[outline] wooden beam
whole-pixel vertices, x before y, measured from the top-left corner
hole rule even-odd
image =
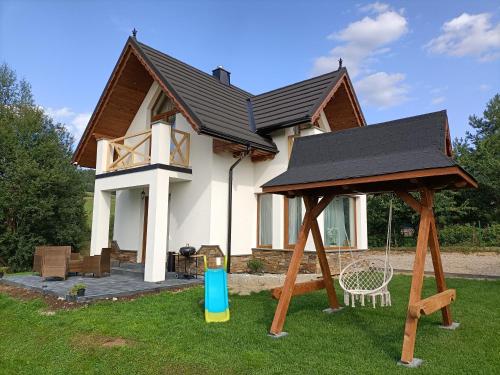
[[[438,292],[443,292],[447,290],[445,278],[442,263],[440,251],[439,239],[435,219],[433,214],[430,223],[430,232],[429,245],[431,252],[432,259],[437,289]],[[442,307],[442,317],[444,326],[449,326],[453,323],[451,315],[451,308],[447,305]]]
[[[408,309],[409,314],[414,318],[420,318],[421,315],[429,315],[445,307],[450,305],[456,298],[456,289],[449,289],[442,292],[432,296],[424,299],[414,304],[411,304]]]
[[[312,214],[310,210],[306,210],[293,253],[289,266],[285,280],[282,293],[277,306],[272,324],[269,332],[274,335],[279,335],[282,331],[295,284],[305,246],[310,229],[312,220]]]
[[[424,274],[425,260],[428,244],[430,224],[432,213],[432,202],[428,202],[429,194],[424,190],[422,201],[423,208],[420,215],[420,221],[417,242],[409,300],[409,307],[421,301],[421,294]],[[410,363],[413,359],[418,319],[412,316],[408,310],[405,326],[401,360],[404,363]]]
[[[316,204],[311,206],[311,209],[314,220],[315,219],[319,216],[328,205],[333,199],[335,196],[335,194],[330,194],[325,196]]]
[[[325,283],[323,279],[318,279],[300,283],[295,283],[292,294],[292,296],[305,294],[313,291],[320,290],[325,288]],[[278,287],[271,290],[272,299],[273,298],[278,300],[282,296],[283,287]]]
[[[322,238],[319,228],[316,215],[311,224],[311,229],[318,259],[319,261],[324,283],[327,293],[330,308],[334,309],[338,309],[340,306],[338,302],[329,266],[327,257],[326,255]],[[320,203],[325,202],[323,205],[317,204],[318,209],[321,213],[328,204],[333,199],[334,195],[327,196],[329,197],[324,197]],[[304,197],[304,201],[307,209],[313,211],[316,198],[308,197]]]
[[[297,184],[263,187],[263,192],[268,193],[283,193],[287,191],[298,190],[333,187],[338,186],[385,182],[395,182],[399,180],[408,180],[412,178],[419,178],[443,176],[454,175],[458,176],[467,181],[468,184],[473,187],[477,187],[477,183],[463,172],[459,167],[453,166],[454,167],[435,168],[412,171],[392,173],[383,175],[354,178],[325,181]]]
[[[409,206],[418,213],[420,213],[422,209],[420,202],[407,192],[403,191],[396,191],[395,193]]]

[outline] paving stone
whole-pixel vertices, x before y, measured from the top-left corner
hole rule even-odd
[[[114,272],[109,276],[98,278],[78,276],[71,276],[64,280],[44,280],[40,277],[35,275],[18,275],[4,277],[3,282],[14,286],[21,287],[64,298],[68,293],[72,286],[78,283],[82,283],[86,285],[86,292],[84,297],[78,297],[78,302],[83,302],[100,299],[129,296],[143,292],[158,290],[165,290],[192,285],[203,284],[203,278],[193,279],[177,279],[174,273],[167,273],[164,281],[153,283],[143,281],[143,274],[131,273],[133,272]],[[141,269],[138,266],[134,271]]]

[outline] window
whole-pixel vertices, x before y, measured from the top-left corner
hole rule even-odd
[[[163,120],[172,125],[175,123],[175,115],[177,111],[173,102],[173,101],[162,92],[157,99],[151,111],[151,119],[154,123],[154,121]]]
[[[302,200],[299,196],[295,198],[285,198],[285,242],[285,248],[290,248],[294,246],[297,240],[299,231],[302,223]]]
[[[272,247],[272,212],[273,208],[272,199],[272,194],[259,194],[258,197],[258,247]]]
[[[356,237],[355,228],[355,199],[351,197],[335,197],[326,208],[324,211],[324,237],[325,247],[356,247],[355,239]]]

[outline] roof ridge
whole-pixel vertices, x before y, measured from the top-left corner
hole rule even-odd
[[[203,75],[212,79],[219,84],[226,88],[233,89],[239,91],[240,93],[250,97],[255,95],[233,84],[227,85],[219,81],[216,77],[196,67],[174,57],[168,54],[146,44],[142,42],[136,40],[135,42],[141,47],[145,47],[155,51],[156,52],[185,66],[190,69],[202,74]]]
[[[332,75],[346,69],[345,67],[338,70],[332,71],[324,74],[299,81],[283,86],[267,91],[254,95],[253,95],[252,99],[254,99],[264,95],[272,93],[272,92],[281,90],[300,84],[322,77],[326,77],[328,75]]]

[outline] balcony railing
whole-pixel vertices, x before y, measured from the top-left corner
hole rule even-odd
[[[144,132],[138,133],[110,140],[109,145],[111,149],[111,161],[106,169],[109,171],[114,171],[120,169],[125,169],[150,164],[151,159],[150,154],[151,131],[146,131]]]
[[[122,169],[127,169],[150,164],[151,162],[151,145],[153,141],[151,130],[142,132],[110,140],[109,139],[110,155],[109,162],[105,171],[114,171]],[[170,133],[170,146],[169,158],[170,164],[183,167],[189,167],[190,151],[190,135],[189,133],[171,128]]]
[[[185,167],[189,167],[190,149],[190,135],[189,133],[172,128],[171,133],[170,164]]]

